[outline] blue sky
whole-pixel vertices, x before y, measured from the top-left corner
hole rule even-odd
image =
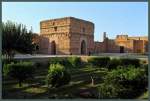
[[[92,21],[95,25],[94,40],[97,41],[102,41],[103,39],[103,32],[107,32],[107,36],[110,38],[114,38],[119,34],[127,34],[130,36],[147,36],[148,34],[148,3],[146,2],[3,2],[2,5],[2,21],[5,22],[8,20],[10,20],[14,22],[21,23],[26,25],[28,29],[30,29],[32,25],[33,32],[38,33],[40,33],[40,25],[39,25],[41,20],[45,20],[53,18],[58,18],[62,17],[71,16],[82,19],[90,21]]]

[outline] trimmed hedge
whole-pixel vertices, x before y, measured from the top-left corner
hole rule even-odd
[[[69,57],[63,58],[57,57],[51,58],[49,64],[59,64],[63,65],[66,69],[78,68],[82,66],[82,62],[80,57],[76,57],[72,56],[74,57]]]
[[[121,59],[117,59],[113,58],[115,59],[111,59],[108,64],[107,67],[109,70],[114,69],[118,68],[116,67],[120,65],[121,65],[120,60]]]
[[[13,59],[11,60],[6,59],[2,59],[2,67],[4,67],[4,64],[9,64],[13,62],[13,63],[17,63],[18,61]]]
[[[113,70],[106,75],[105,78],[104,83],[99,86],[100,98],[124,98],[122,99],[131,98],[135,98],[137,97],[145,91],[148,86],[148,78],[146,74],[144,69],[138,68],[134,68],[131,66],[127,66],[129,67],[116,67],[119,69]]]
[[[138,59],[133,59],[125,58],[121,58],[120,61],[120,65],[126,66],[131,65],[136,66],[134,67],[139,67],[140,65],[140,60]]]
[[[131,65],[135,68],[141,67],[140,60],[138,59],[134,59],[124,58],[116,59],[114,58],[110,60],[107,66],[107,67],[109,70],[116,69],[117,69],[117,66],[122,66],[123,68],[127,68],[125,67]],[[122,67],[120,67],[120,68],[121,68]]]
[[[64,85],[69,84],[70,80],[71,80],[71,76],[67,70],[65,69],[63,65],[57,64],[51,64],[49,67],[48,73],[46,79],[46,83],[48,84],[48,88],[51,83],[51,87],[56,87],[54,88],[60,87]]]
[[[67,59],[58,57],[54,57],[50,59],[49,64],[49,65],[52,64],[58,64],[65,65],[63,64],[67,61],[64,61]]]
[[[60,64],[64,66],[66,68],[72,68],[72,66],[70,62],[69,62],[67,58],[54,57],[50,59],[49,65],[54,64]]]
[[[110,60],[110,58],[108,57],[92,57],[88,59],[88,63],[92,65],[92,66],[99,67],[106,67],[108,64]]]
[[[118,65],[119,66],[125,66],[132,65],[136,68],[141,66],[140,61],[139,59],[135,59],[123,58],[117,59],[115,58],[111,59],[108,57],[92,57],[88,59],[88,64],[92,65],[93,67],[108,68],[109,70],[116,69]],[[66,57],[62,58],[58,57],[54,57],[50,59],[49,65],[52,64],[58,64],[58,63],[64,66],[65,68],[70,69],[75,68],[79,68],[83,66],[83,62],[82,62],[80,57]]]
[[[74,68],[78,68],[82,66],[82,62],[80,57],[68,57],[67,59],[72,66]]]
[[[29,78],[33,78],[33,74],[35,70],[34,64],[31,62],[23,62],[13,63],[13,62],[9,64],[4,64],[3,71],[3,75],[6,76],[12,77],[18,80],[19,86],[21,87],[22,86],[22,82],[27,79]]]
[[[147,76],[148,76],[148,64],[145,64],[140,67],[144,69]]]

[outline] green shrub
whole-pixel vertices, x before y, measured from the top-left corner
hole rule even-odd
[[[147,76],[148,76],[148,64],[144,64],[140,67],[144,69]]]
[[[3,70],[4,76],[9,76],[14,78],[17,79],[20,87],[22,86],[22,82],[28,78],[33,78],[33,74],[35,69],[34,64],[31,62],[23,62],[13,63],[13,62],[9,64],[4,64]]]
[[[63,66],[64,59],[59,57],[53,57],[52,59],[51,57],[49,64],[62,64]]]
[[[136,68],[132,68],[134,67],[130,66],[126,68],[124,67],[116,67],[119,69],[113,70],[106,75],[104,82],[104,83],[99,86],[100,98],[135,98],[141,94],[142,94],[144,90],[148,87],[148,78],[146,74],[144,69]]]
[[[34,63],[38,70],[39,69],[43,69],[41,70],[48,69],[49,65],[49,61],[38,61],[34,62]]]
[[[118,96],[119,89],[116,88],[118,88],[117,85],[108,84],[110,85],[103,83],[99,85],[101,86],[98,87],[99,93],[99,98],[103,99],[107,99],[112,98],[110,99],[115,98]]]
[[[108,64],[110,60],[110,58],[108,57],[92,57],[88,59],[88,63],[94,66],[99,67],[106,67]]]
[[[48,85],[48,87],[50,83],[52,87],[57,87],[55,88],[68,84],[69,83],[71,79],[71,75],[69,73],[64,67],[63,65],[57,64],[51,64],[49,67],[48,74],[46,78],[46,81]]]
[[[135,67],[139,67],[140,65],[140,60],[138,59],[133,59],[125,58],[121,58],[120,60],[120,64],[124,66],[130,65],[134,65]]]
[[[66,69],[78,68],[81,67],[82,63],[80,57],[69,57],[65,58],[55,57],[53,59],[52,57],[49,63],[50,64],[59,64],[63,65]]]
[[[79,57],[69,57],[67,58],[69,62],[72,66],[74,68],[78,68],[82,66],[81,58]]]
[[[72,68],[72,66],[70,62],[69,62],[67,58],[54,57],[50,59],[49,65],[52,64],[59,64],[63,65],[66,69],[71,68]]]
[[[117,59],[113,58],[115,59],[111,59],[108,64],[107,67],[108,69],[113,70],[111,69],[116,69],[118,65],[119,66],[122,66],[123,68],[127,68],[124,66],[130,66],[131,65],[135,68],[140,67],[141,63],[140,65],[140,60],[138,59],[131,59],[125,58]],[[120,68],[121,68],[122,67],[120,67]]]
[[[17,63],[18,61],[13,59],[11,60],[6,59],[2,59],[2,66],[3,68],[4,64],[10,64],[12,62]]]
[[[120,60],[118,59],[113,58],[115,59],[111,59],[108,64],[107,67],[109,70],[114,69],[116,69],[118,65],[119,67],[120,64]]]

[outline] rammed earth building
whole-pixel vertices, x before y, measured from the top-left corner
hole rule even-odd
[[[39,50],[38,53],[56,55],[68,55],[72,54],[77,55],[85,55],[95,53],[144,53],[148,52],[148,37],[146,36],[142,36],[130,37],[127,35],[117,35],[115,39],[109,39],[106,34],[106,32],[104,32],[103,37],[103,42],[94,42],[94,23],[80,19],[72,17],[63,17],[65,18],[54,19],[42,21],[40,23],[40,37],[35,37],[38,38],[38,42],[36,38],[36,42],[34,43],[38,43]]]

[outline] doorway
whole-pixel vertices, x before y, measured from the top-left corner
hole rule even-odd
[[[124,53],[124,46],[120,46],[120,53]]]
[[[51,55],[56,55],[56,45],[55,41],[52,41],[51,44]]]
[[[81,55],[85,55],[86,53],[86,44],[84,40],[81,42]]]

